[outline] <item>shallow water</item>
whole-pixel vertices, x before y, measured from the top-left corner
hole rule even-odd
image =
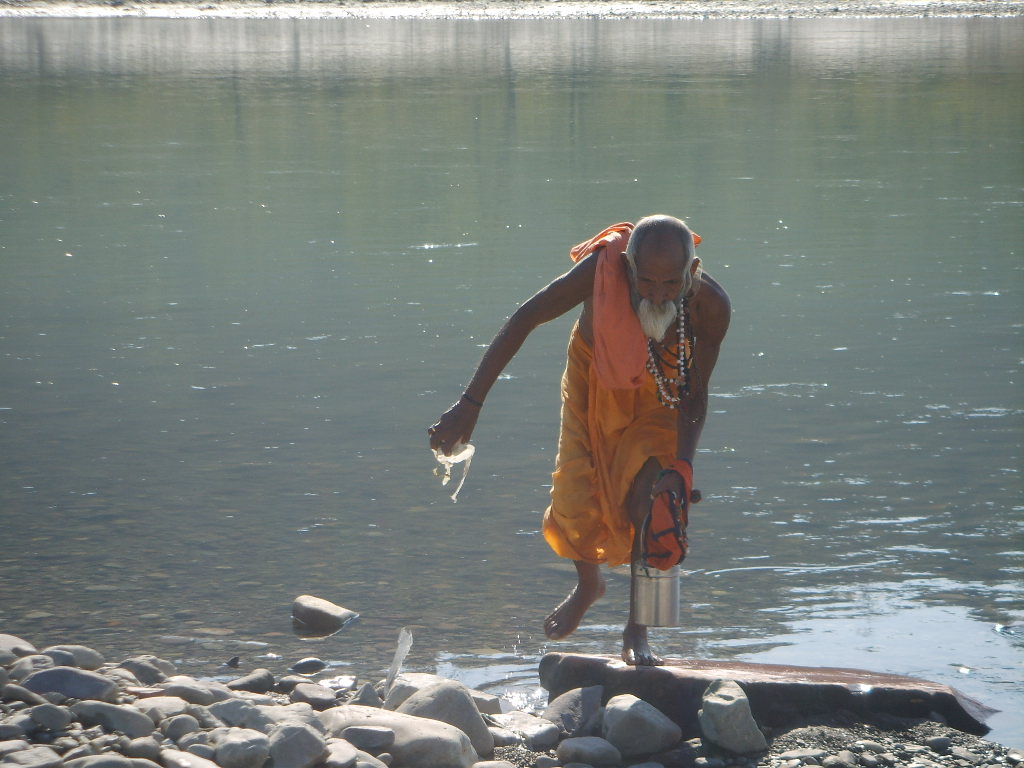
[[[573,639],[548,644],[540,621],[571,584],[571,566],[554,558],[539,535],[557,434],[558,385],[571,318],[538,329],[491,395],[474,439],[478,453],[457,505],[435,477],[424,430],[461,390],[486,343],[512,307],[568,266],[566,248],[610,223],[661,210],[686,217],[705,239],[700,255],[733,297],[734,319],[718,368],[696,476],[706,500],[692,513],[681,628],[654,630],[657,647],[673,655],[862,667],[945,681],[999,709],[991,738],[1024,747],[1024,616],[1021,459],[1022,273],[1024,26],[1017,20],[628,21],[281,21],[1,19],[0,32],[0,510],[0,629],[42,643],[77,640],[117,655],[154,651],[194,673],[223,675],[227,657],[279,669],[303,655],[319,655],[343,672],[384,676],[402,626],[416,639],[406,664],[535,700],[537,658],[547,650],[616,653],[629,585],[621,569]],[[315,593],[360,612],[363,618],[326,640],[300,640],[290,632],[289,602],[300,593]]]

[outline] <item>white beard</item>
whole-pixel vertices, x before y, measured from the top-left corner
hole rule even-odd
[[[670,300],[658,305],[645,298],[640,300],[636,309],[637,315],[644,333],[650,338],[656,341],[662,340],[677,315],[677,308],[675,302]]]

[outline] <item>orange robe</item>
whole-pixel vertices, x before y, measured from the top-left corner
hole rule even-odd
[[[676,457],[677,412],[661,404],[653,377],[642,367],[647,358],[646,340],[629,302],[628,284],[622,254],[632,226],[622,223],[572,250],[576,261],[596,249],[605,248],[598,265],[593,302],[595,346],[598,357],[582,337],[577,323],[570,337],[567,365],[562,381],[561,430],[551,493],[552,500],[543,518],[544,537],[558,555],[575,560],[619,566],[630,561],[634,529],[625,506],[630,487],[648,457],[657,457],[664,467]],[[612,284],[621,278],[627,290],[623,298],[621,287]],[[632,316],[635,327],[625,321]]]

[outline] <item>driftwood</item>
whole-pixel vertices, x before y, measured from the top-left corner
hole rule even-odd
[[[868,721],[880,715],[936,720],[971,734],[984,735],[989,729],[984,721],[996,711],[948,686],[910,677],[845,668],[807,667],[689,659],[668,659],[662,667],[631,667],[614,657],[551,653],[544,656],[539,665],[540,682],[552,699],[571,689],[599,685],[603,687],[603,702],[616,695],[630,693],[654,705],[680,726],[686,739],[701,735],[697,718],[703,694],[711,682],[720,679],[737,681],[749,699],[753,716],[761,726],[792,727],[813,718],[844,711]]]

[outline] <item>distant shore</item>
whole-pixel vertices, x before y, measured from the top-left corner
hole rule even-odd
[[[117,17],[192,18],[342,19],[347,18],[402,19],[568,19],[591,18],[626,19],[775,19],[828,18],[921,18],[1024,17],[1024,0],[589,0],[263,0],[166,0],[0,0],[0,17],[39,18],[94,18]]]

